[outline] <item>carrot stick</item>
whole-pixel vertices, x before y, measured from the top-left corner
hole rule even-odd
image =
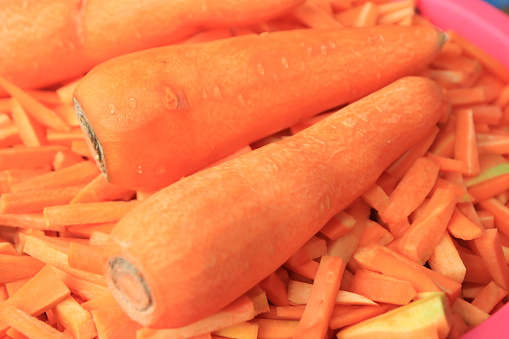
[[[11,111],[13,120],[16,125],[19,132],[19,135],[24,145],[31,147],[32,146],[40,146],[48,143],[45,132],[46,132],[45,127],[33,118],[27,114],[23,108],[17,100],[13,99],[11,104],[12,108]]]
[[[319,258],[327,253],[327,245],[325,240],[314,236],[309,240],[286,261],[291,266],[297,266],[306,262],[313,259]]]
[[[489,318],[489,314],[486,312],[480,309],[471,303],[468,302],[463,299],[459,298],[451,305],[451,311],[455,314],[459,315],[468,326],[476,326],[480,324]]]
[[[31,277],[41,270],[44,265],[43,263],[31,257],[22,255],[16,255],[0,254],[0,283],[4,283],[24,278]]]
[[[396,305],[382,304],[381,305],[367,306],[349,306],[345,305],[335,309],[330,322],[330,328],[335,329],[342,328],[377,316],[397,307]]]
[[[71,149],[73,152],[89,159],[93,159],[95,157],[94,156],[87,143],[85,140],[73,140],[71,143]]]
[[[70,335],[59,331],[50,325],[44,322],[14,306],[8,305],[0,308],[0,317],[3,321],[29,338],[52,339],[71,339],[74,338]]]
[[[89,224],[75,225],[65,226],[65,229],[76,236],[83,237],[88,238],[86,237],[91,237],[94,232],[110,233],[113,228],[116,224],[116,222],[107,222],[103,223],[95,223]]]
[[[50,206],[61,205],[69,203],[74,196],[79,193],[83,186],[71,186],[58,188],[46,189],[16,193],[3,193],[0,197],[0,213],[24,213],[41,212],[45,207]]]
[[[81,77],[78,77],[78,78],[67,83],[61,86],[55,91],[61,102],[62,103],[68,105],[72,105],[73,103],[73,93],[77,85],[81,79]]]
[[[71,204],[80,203],[98,202],[102,201],[115,200],[128,196],[133,196],[135,191],[128,190],[109,183],[106,179],[102,174],[98,174],[95,178],[90,181],[70,202]]]
[[[56,144],[60,144],[70,146],[74,140],[84,140],[84,136],[82,132],[79,128],[75,127],[69,131],[58,131],[51,129],[46,129],[46,138],[48,143]]]
[[[140,329],[141,325],[131,319],[118,307],[111,309],[100,309],[92,310],[91,312],[98,335],[99,338],[134,338],[137,336],[136,331]]]
[[[46,225],[42,213],[31,213],[27,214],[0,214],[0,224],[4,226],[15,227],[20,227],[30,229],[45,230],[62,231],[64,227],[58,226],[50,226]]]
[[[287,291],[287,286],[275,272],[273,272],[266,278],[259,283],[259,285],[265,292],[268,300],[273,304],[278,306],[282,306],[289,305]]]
[[[431,269],[459,283],[463,283],[466,272],[466,268],[462,261],[460,256],[448,232],[445,232],[442,238],[429,258],[428,263]]]
[[[468,171],[467,165],[461,160],[453,159],[436,154],[427,152],[426,157],[438,164],[441,172],[448,172],[467,173]]]
[[[33,191],[37,190],[79,185],[87,183],[99,174],[99,170],[95,165],[95,164],[89,161],[83,161],[76,164],[59,170],[46,173],[36,177],[33,177],[11,186],[11,191],[15,193]]]
[[[341,258],[329,256],[322,256],[320,263],[310,294],[309,299],[293,338],[297,339],[304,338],[323,338],[327,332],[335,301],[334,297],[338,294],[343,272],[345,268],[345,263]]]
[[[332,217],[322,228],[320,232],[328,238],[332,240],[338,239],[351,231],[354,226],[355,226],[356,222],[355,218],[349,214],[345,211],[341,211]]]
[[[395,24],[403,20],[412,18],[415,12],[414,8],[412,6],[404,8],[392,12],[387,14],[381,15],[378,18],[376,23],[379,25],[384,25]]]
[[[359,241],[358,247],[362,247],[372,242],[378,243],[382,245],[387,245],[393,241],[394,237],[388,230],[378,223],[372,220],[368,220],[365,227],[362,235]]]
[[[471,240],[482,236],[483,228],[474,223],[469,219],[457,208],[455,208],[447,226],[447,230],[456,238],[466,240]]]
[[[298,274],[301,278],[303,277],[308,279],[310,280],[314,280],[318,269],[319,263],[313,260],[309,260],[301,264],[293,266],[291,263],[287,262],[284,264],[285,268],[286,268],[294,273]]]
[[[490,281],[479,293],[474,299],[471,303],[486,313],[490,313],[497,304],[509,293],[505,290],[499,286],[496,282]]]
[[[467,172],[465,174],[469,176],[474,176],[480,173],[477,143],[473,118],[473,111],[468,109],[466,110],[457,110],[457,121],[455,151],[455,158],[464,162],[467,168]]]
[[[59,278],[70,290],[74,295],[79,297],[84,300],[90,300],[101,297],[107,294],[110,294],[108,289],[105,286],[85,280],[74,275],[66,272],[56,267],[52,267],[56,274]]]
[[[508,290],[509,288],[509,267],[504,256],[497,229],[486,229],[482,236],[473,240],[477,249],[493,279],[496,283],[500,285],[503,289]]]
[[[379,212],[383,212],[390,202],[390,198],[379,184],[375,184],[362,195],[362,199],[367,203],[373,208]]]
[[[43,213],[46,225],[53,226],[80,225],[94,223],[115,222],[119,220],[124,216],[138,204],[138,201],[132,200],[134,201],[116,201],[96,202],[76,204],[66,205],[52,206],[44,208]]]
[[[410,227],[403,235],[398,243],[398,248],[399,252],[419,263],[424,264],[428,259],[436,246],[440,241],[449,222],[456,203],[455,193],[451,190],[443,189],[437,189],[426,206],[422,215],[412,223]]]
[[[87,74],[77,87],[75,94],[77,111],[98,162],[110,181],[131,189],[163,187],[244,146],[321,112],[355,100],[423,67],[436,55],[443,41],[443,36],[433,28],[388,26],[321,30],[307,29],[278,32],[262,36],[249,35],[202,44],[172,46],[144,51],[135,57],[117,58],[116,62],[103,64]],[[153,61],[161,57],[165,60],[188,59],[191,54],[203,61],[202,69],[224,69],[225,55],[237,69],[230,68],[221,78],[205,79],[207,72],[200,74],[180,68],[169,69],[176,75],[170,75],[164,63]],[[132,84],[132,77],[125,72],[126,67],[135,72],[135,67],[140,67],[138,74],[147,74],[147,67],[154,67],[155,78],[138,79],[131,95],[118,91],[120,83]],[[180,133],[168,133],[168,126],[177,131],[187,123],[192,123],[195,132],[192,138]],[[153,105],[131,106],[128,101],[145,102],[145,97],[158,97]],[[296,78],[303,86],[296,86],[291,98],[281,95],[287,87],[294,84]],[[183,121],[180,114],[167,114],[168,109],[193,112]],[[150,145],[159,144],[157,152],[142,141],[150,139]],[[152,84],[162,81],[168,84],[155,90]],[[238,55],[253,55],[257,62],[246,61],[251,60]],[[277,56],[262,51],[286,51]],[[247,72],[249,81],[238,76]],[[193,82],[209,85],[194,87]],[[175,141],[168,140],[168,136],[175,136]],[[319,83],[319,87],[307,85]],[[102,114],[113,110],[114,114]],[[268,104],[278,101],[280,105]],[[410,56],[408,49],[415,51]],[[230,120],[226,114],[236,118]],[[132,125],[133,120],[139,127]],[[220,54],[218,58],[210,56]]]
[[[69,249],[68,255],[68,259],[69,267],[80,270],[101,275],[103,274],[104,256],[104,252],[102,248],[97,246],[92,246],[71,242]]]
[[[13,97],[17,100],[22,107],[36,120],[44,126],[64,131],[69,130],[70,126],[65,123],[56,113],[41,103],[32,96],[0,75],[0,86]]]
[[[69,167],[83,161],[83,157],[69,150],[67,151],[60,151],[56,153],[53,161],[52,164],[54,171],[59,170],[64,168]]]
[[[475,200],[478,202],[484,201],[504,192],[509,189],[509,173],[505,173],[473,185],[467,188],[472,196],[474,196]]]
[[[220,338],[239,338],[254,339],[258,338],[258,325],[248,322],[244,322],[231,326],[230,326],[214,332],[214,335],[216,335]],[[204,337],[203,339],[209,339]],[[209,337],[212,338],[212,336]]]
[[[376,24],[379,14],[378,6],[372,2],[366,2],[366,3],[359,5],[343,11],[338,12],[335,17],[339,22],[346,26],[362,27],[369,26],[373,26]]]
[[[0,193],[10,192],[10,186],[13,184],[21,181],[50,171],[50,168],[41,168],[39,169],[16,169],[4,170],[0,171]]]
[[[0,310],[9,305],[18,308],[27,313],[36,316],[41,315],[44,311],[52,308],[70,295],[70,291],[58,278],[50,266],[48,264],[42,269],[31,279],[0,305]],[[4,322],[4,318],[0,316],[0,335],[5,334],[9,325]],[[45,288],[45,293],[40,293],[41,288]]]
[[[54,311],[58,322],[63,325],[66,330],[74,338],[91,339],[97,337],[97,331],[91,314],[86,310],[71,296],[70,296],[55,306]]]
[[[74,109],[72,105],[64,104],[63,105],[59,105],[52,107],[56,114],[70,126],[73,127],[77,127],[79,126],[79,122],[78,118],[75,113]]]
[[[51,106],[59,104],[63,103],[62,102],[56,92],[52,90],[33,89],[29,89],[25,91],[37,100],[46,105]]]
[[[8,126],[0,128],[0,148],[5,148],[13,146],[19,144],[21,144],[22,140],[20,136],[19,129],[16,125],[13,124]]]
[[[51,165],[53,159],[56,153],[66,149],[66,146],[56,145],[46,145],[48,146],[32,147],[24,147],[0,149],[0,170],[23,169],[28,169],[45,168]]]
[[[326,29],[329,28],[342,28],[343,26],[340,22],[335,19],[332,15],[322,8],[316,4],[308,1],[293,10],[291,14],[300,22],[306,26],[310,28]]]
[[[438,176],[439,166],[433,161],[425,157],[421,157],[414,162],[390,195],[390,202],[386,209],[380,213],[381,218],[388,223],[397,223],[408,217],[423,201],[435,183]]]
[[[490,212],[493,215],[497,229],[505,235],[509,235],[509,219],[508,221],[509,213],[509,207],[501,203],[498,199],[494,198],[489,198],[491,199],[484,200],[479,203],[479,207],[483,210]]]

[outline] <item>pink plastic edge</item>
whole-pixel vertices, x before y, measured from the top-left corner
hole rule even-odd
[[[487,2],[480,0],[418,0],[418,7],[424,17],[428,18],[434,25],[443,30],[454,30],[481,48],[509,68],[509,16]]]

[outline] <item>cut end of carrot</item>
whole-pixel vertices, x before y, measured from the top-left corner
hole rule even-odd
[[[83,131],[85,135],[92,147],[94,151],[94,157],[100,169],[103,174],[107,175],[104,155],[103,148],[99,140],[96,135],[94,130],[88,120],[80,104],[75,97],[74,102],[74,108],[80,124]]]
[[[147,283],[137,268],[125,258],[116,256],[109,259],[107,268],[110,272],[111,281],[107,282],[112,293],[119,303],[130,316],[142,324],[146,314],[150,314],[151,309],[153,309],[153,300],[151,291]]]

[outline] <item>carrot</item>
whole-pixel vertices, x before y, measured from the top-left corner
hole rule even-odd
[[[471,303],[475,306],[487,313],[490,313],[497,304],[509,293],[505,290],[499,286],[496,282],[490,281],[479,293],[474,299]]]
[[[343,26],[339,21],[335,20],[333,16],[324,9],[318,5],[310,1],[303,2],[303,4],[292,10],[291,15],[295,17],[297,21],[305,25],[306,27],[318,29],[331,28],[342,28]]]
[[[480,309],[471,303],[468,302],[463,299],[458,298],[455,302],[451,304],[451,310],[454,314],[458,314],[468,326],[476,326],[480,324],[489,318],[489,314],[486,312]]]
[[[285,283],[274,271],[267,277],[258,284],[265,292],[268,300],[274,305],[282,306],[289,305],[288,298],[287,287]]]
[[[307,304],[309,301],[310,295],[314,284],[310,283],[301,282],[294,280],[290,280],[288,283],[288,300],[292,305]],[[376,303],[369,299],[358,294],[354,293],[344,290],[340,290],[334,298],[333,298],[336,304],[345,305],[375,305]]]
[[[10,192],[10,186],[15,183],[19,182],[25,179],[39,175],[50,171],[49,167],[45,168],[35,169],[14,169],[4,170],[0,171],[0,193]]]
[[[108,182],[105,177],[101,173],[93,179],[78,193],[72,198],[70,202],[71,204],[78,203],[98,202],[102,201],[115,200],[126,197],[131,197],[134,195],[134,191],[127,190],[116,186]]]
[[[47,265],[42,269],[31,279],[0,305],[0,310],[9,305],[18,308],[31,315],[36,316],[42,314],[45,310],[50,309],[65,299],[70,295],[70,291],[58,278],[50,266]],[[8,324],[4,323],[4,317],[0,317],[0,335],[3,335],[8,328]],[[45,289],[45,293],[41,294],[40,291],[41,288]]]
[[[431,269],[459,283],[463,283],[466,272],[466,268],[448,232],[445,232],[442,238],[429,258],[428,263]]]
[[[306,262],[313,259],[319,258],[327,253],[327,245],[325,240],[314,236],[309,240],[286,261],[292,266],[297,266]]]
[[[457,239],[470,240],[477,238],[482,235],[483,228],[473,222],[469,219],[457,208],[455,208],[447,226],[447,230]]]
[[[509,207],[508,207],[495,198],[490,198],[479,203],[479,207],[483,210],[490,212],[493,215],[498,231],[505,235],[509,235],[509,223],[508,219],[509,213]]]
[[[382,188],[377,184],[375,184],[362,195],[362,199],[367,203],[373,208],[379,212],[383,212],[390,202],[390,198]]]
[[[457,110],[457,122],[455,150],[455,158],[464,162],[467,168],[467,172],[465,174],[468,176],[474,176],[480,173],[477,144],[472,110]]]
[[[440,241],[449,222],[456,203],[455,195],[452,190],[442,189],[437,189],[426,206],[422,215],[413,222],[408,230],[403,235],[398,243],[398,248],[399,252],[417,262],[422,264],[428,260],[434,249]]]
[[[81,129],[75,127],[69,131],[58,131],[51,129],[46,129],[46,138],[48,143],[57,144],[67,145],[71,145],[73,141],[80,140],[85,140]]]
[[[334,310],[334,312],[330,321],[330,326],[332,329],[336,329],[348,326],[362,321],[371,318],[373,318],[388,311],[397,307],[396,305],[380,304],[381,305],[361,306],[342,306]]]
[[[70,151],[60,151],[56,153],[53,161],[52,164],[53,169],[56,170],[62,169],[76,164],[83,161],[83,157],[69,150]]]
[[[309,298],[303,314],[295,333],[292,337],[296,339],[303,338],[323,338],[327,332],[335,301],[334,297],[337,295],[341,281],[342,275],[345,268],[345,263],[341,258],[329,256],[322,256]]]
[[[13,99],[11,103],[12,109],[11,107],[12,116],[13,120],[16,125],[19,132],[19,136],[24,145],[29,146],[39,146],[43,145],[47,143],[44,126],[42,125],[33,118],[27,114],[23,108],[17,100]]]
[[[335,240],[343,236],[349,232],[353,228],[356,223],[356,219],[345,211],[341,211],[332,217],[324,226],[320,231],[324,235],[331,240]]]
[[[52,339],[69,339],[73,338],[71,335],[61,332],[49,325],[33,316],[14,306],[10,305],[0,308],[0,317],[8,324],[29,338]]]
[[[349,26],[359,27],[372,26],[376,24],[378,17],[380,13],[379,8],[375,3],[371,2],[366,2],[366,3],[350,8],[350,9],[339,12],[335,15],[335,18],[344,25]]]
[[[105,273],[114,294],[130,316],[144,324],[175,326],[183,325],[213,313],[269,274],[299,248],[334,215],[358,198],[376,179],[387,165],[426,134],[444,111],[440,90],[431,81],[416,77],[408,77],[400,80],[348,106],[304,131],[283,141],[265,146],[250,153],[186,178],[157,192],[120,221],[111,234],[108,269]],[[282,217],[274,211],[284,210],[289,206],[300,212],[294,218]],[[343,163],[350,163],[346,168],[327,167],[323,164],[332,162],[334,157],[341,157]],[[214,267],[230,267],[228,275],[212,280],[206,277],[216,276]],[[256,203],[257,216],[246,223],[245,215],[255,206],[249,202],[270,201],[261,205]],[[406,119],[400,115],[399,105],[405,105],[405,110],[423,119]],[[322,174],[314,177],[320,181],[311,182],[306,169],[308,165],[316,173],[318,167]],[[154,232],[136,232],[146,222],[150,223],[150,229],[162,235],[154,237]],[[167,253],[156,256],[169,259],[148,265],[155,253]],[[134,283],[125,292],[119,283],[126,278]],[[214,265],[207,264],[212,253],[222,253]],[[139,302],[125,298],[124,294],[145,296]],[[246,256],[237,262],[236,248],[242,248]],[[187,294],[168,293],[186,285]],[[172,208],[179,209],[179,223],[174,222]],[[370,163],[359,164],[355,160],[365,156],[371,159]],[[305,196],[291,193],[303,187],[309,192]],[[217,239],[213,241],[194,240],[188,236],[200,233],[200,239]],[[197,306],[195,310],[187,309],[189,296]],[[186,227],[185,234],[171,230],[177,229],[184,223]],[[242,173],[243,183],[250,182],[239,187],[237,173]],[[257,265],[245,264],[245,258],[256,259]],[[262,193],[267,185],[274,187],[269,195]],[[377,137],[365,139],[372,127]],[[201,213],[207,215],[206,219],[199,217],[199,223],[193,220]],[[203,278],[186,279],[187,274],[198,275]],[[172,272],[171,280],[166,280],[164,272]],[[334,155],[324,152],[324,142],[328,147]],[[387,125],[386,114],[392,114],[391,122]],[[225,249],[220,243],[236,244]],[[301,144],[306,143],[307,152],[302,152]],[[204,267],[198,273],[191,267]],[[180,246],[198,241],[199,245]],[[391,100],[391,94],[396,95],[398,101]],[[316,161],[309,162],[311,153]],[[295,164],[299,164],[299,170],[295,172]],[[200,231],[192,231],[199,224]],[[196,248],[200,248],[201,255],[197,255]],[[199,195],[194,194],[194,190],[201,190]],[[238,222],[243,223],[242,229],[237,226]],[[300,196],[302,200],[298,202],[294,199]],[[185,214],[183,208],[193,213]],[[402,91],[409,93],[405,96],[401,96]],[[212,283],[204,286],[204,280]],[[193,256],[186,252],[192,249]],[[351,132],[355,125],[356,134]],[[174,309],[182,310],[177,314]],[[163,236],[172,233],[172,237]]]
[[[431,160],[425,157],[421,157],[415,161],[409,169],[390,195],[390,202],[386,209],[380,213],[381,218],[388,223],[396,223],[401,221],[405,218],[420,205],[433,186],[438,176],[439,166]]]
[[[208,43],[152,49],[104,63],[88,73],[76,88],[75,95],[77,112],[101,169],[112,183],[134,189],[165,186],[248,144],[325,110],[353,101],[423,67],[437,54],[443,42],[443,36],[433,28],[389,26],[322,30],[310,29],[276,32],[261,36],[243,36]],[[228,67],[219,79],[214,72],[195,73],[195,66],[187,62],[191,55],[200,60],[200,68],[218,70],[224,68],[225,58],[229,58]],[[277,95],[291,84],[295,89],[291,97]],[[133,85],[130,71],[151,76],[140,78]],[[278,55],[260,52],[267,50],[284,50]],[[191,124],[195,133],[180,133]],[[167,114],[168,110],[186,112],[190,114]],[[182,66],[168,69],[166,65],[176,63]],[[118,88],[131,88],[130,92],[118,92]],[[295,86],[295,79],[300,79],[299,86]],[[157,152],[150,145],[158,144]],[[195,87],[194,82],[206,85]],[[409,55],[407,49],[411,49],[415,52]],[[174,142],[167,138],[175,135]],[[192,67],[193,71],[187,71],[185,67]],[[167,71],[177,72],[171,76]],[[147,73],[147,67],[154,69]]]
[[[374,242],[378,243],[382,245],[386,245],[390,243],[394,240],[394,237],[388,230],[378,223],[372,220],[368,220],[358,244],[359,247],[362,247],[369,243]]]
[[[497,229],[486,229],[482,236],[474,240],[477,249],[493,279],[497,283],[505,290],[509,290],[509,266],[508,266],[503,253]]]
[[[276,1],[221,3],[196,2],[183,4],[177,3],[169,5],[165,2],[158,1],[134,5],[122,1],[94,2],[80,6],[64,1],[56,1],[49,3],[31,3],[24,5],[16,1],[10,1],[4,4],[0,13],[0,19],[5,25],[0,37],[1,49],[9,52],[0,65],[0,74],[18,83],[21,87],[38,88],[77,78],[87,72],[93,66],[113,57],[135,51],[174,43],[198,31],[203,27],[227,27],[237,25],[241,26],[263,21],[280,15],[303,2],[302,0],[281,0]],[[32,53],[26,54],[20,46],[32,46]],[[121,15],[112,17],[111,8],[116,8]],[[60,18],[58,24],[51,21],[54,15]],[[53,38],[60,43],[49,43]],[[81,16],[79,21],[74,19]],[[105,35],[106,30],[111,33]]]
[[[5,148],[13,146],[21,143],[22,141],[21,137],[20,136],[19,130],[17,126],[13,124],[10,125],[5,127],[1,127],[0,130],[0,146],[1,148]]]
[[[4,226],[15,227],[20,227],[29,229],[61,231],[64,229],[60,226],[50,226],[46,225],[42,213],[27,213],[25,214],[0,214],[0,224]]]
[[[56,153],[66,149],[65,146],[57,145],[47,145],[43,146],[37,147],[10,148],[0,149],[0,170],[23,169],[28,169],[45,168],[51,165],[53,159]]]
[[[52,268],[61,281],[67,286],[74,296],[78,296],[84,300],[89,300],[101,297],[107,294],[110,294],[108,289],[104,286],[96,283],[91,282],[64,271],[60,269],[53,266]]]
[[[103,274],[103,267],[104,263],[103,256],[103,251],[101,247],[95,246],[91,246],[83,244],[72,242],[69,247],[68,258],[69,267],[77,269],[88,272],[95,273],[101,275]]]
[[[57,321],[65,327],[70,333],[73,338],[90,339],[97,337],[97,331],[91,314],[86,310],[71,296],[55,306],[54,310]]]
[[[0,254],[0,283],[4,283],[28,277],[31,277],[37,273],[44,265],[43,263],[31,257],[22,255],[16,255]]]

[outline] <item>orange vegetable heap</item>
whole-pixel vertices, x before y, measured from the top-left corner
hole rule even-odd
[[[509,71],[455,32],[447,32],[449,39],[435,58],[415,75],[433,80],[440,86],[450,108],[430,130],[414,144],[404,145],[404,153],[383,169],[382,174],[363,190],[361,196],[326,220],[279,264],[225,306],[186,325],[172,328],[152,328],[131,318],[117,301],[106,284],[104,254],[119,221],[126,223],[144,204],[145,199],[158,196],[158,189],[140,190],[119,187],[107,181],[101,173],[87,144],[72,106],[73,91],[80,79],[76,78],[52,88],[29,89],[0,73],[0,86],[8,95],[0,99],[0,338],[265,338],[359,338],[374,337],[405,338],[457,338],[485,321],[507,303],[509,283]],[[180,43],[186,44],[282,30],[354,27],[379,25],[430,26],[429,21],[415,13],[413,1],[309,0],[273,19],[229,28],[206,28]],[[319,122],[324,122],[336,113],[328,110],[278,132],[245,145],[232,154],[206,165],[217,169],[241,160],[242,155],[252,155],[281,140],[289,140]],[[122,291],[135,291],[138,282],[119,278]],[[144,294],[128,296],[135,305],[151,304]],[[218,247],[235,247],[234,241]],[[180,306],[191,310],[196,304]],[[218,271],[218,278],[228,278]]]

